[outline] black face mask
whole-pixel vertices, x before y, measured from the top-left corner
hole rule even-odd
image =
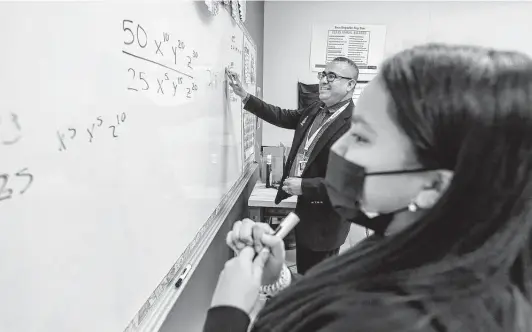
[[[348,161],[331,150],[329,154],[329,158],[325,180],[325,185],[332,205],[336,212],[343,218],[357,224],[370,229],[382,235],[391,222],[395,213],[408,210],[408,206],[395,211],[380,215],[371,219],[361,211],[359,205],[363,194],[365,177],[369,176],[382,175],[403,174],[420,172],[430,170],[425,168],[421,169],[390,171],[367,173],[364,167],[358,165]]]

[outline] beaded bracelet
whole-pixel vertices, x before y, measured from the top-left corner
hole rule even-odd
[[[274,296],[282,290],[289,286],[291,282],[291,274],[289,268],[284,263],[280,275],[278,279],[275,283],[269,285],[265,285],[260,287],[260,293],[261,297],[269,298]]]

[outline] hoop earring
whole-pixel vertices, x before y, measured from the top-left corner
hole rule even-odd
[[[416,202],[411,202],[408,206],[408,210],[411,212],[416,212],[419,208],[419,207]]]

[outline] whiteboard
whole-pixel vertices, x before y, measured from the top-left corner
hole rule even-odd
[[[123,331],[153,297],[154,290],[166,279],[166,286],[176,274],[176,262],[240,176],[245,166],[242,159],[242,103],[229,91],[224,78],[224,68],[229,65],[238,72],[242,71],[243,30],[224,9],[216,16],[209,16],[204,2],[177,1],[151,4],[92,2],[0,3],[0,74],[0,151],[2,158],[0,173],[0,331]]]

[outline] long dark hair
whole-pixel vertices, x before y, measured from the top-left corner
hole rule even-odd
[[[307,275],[270,301],[257,318],[252,331],[270,331],[291,332],[341,329],[337,322],[349,316],[354,324],[350,331],[387,331],[412,331],[427,325],[438,331],[525,331],[516,319],[519,310],[529,310],[532,297],[532,262],[531,257],[532,201],[532,61],[525,55],[513,52],[505,52],[479,47],[430,44],[402,51],[384,63],[380,76],[393,101],[390,112],[409,137],[417,150],[417,156],[426,166],[454,170],[454,176],[448,190],[435,206],[419,221],[404,231],[369,246],[353,249],[337,257],[325,261],[309,271]],[[370,308],[383,311],[386,305],[401,305],[416,308],[424,319],[389,326],[384,322],[396,319],[387,314],[379,318],[363,315]],[[458,306],[462,312],[454,311]]]

